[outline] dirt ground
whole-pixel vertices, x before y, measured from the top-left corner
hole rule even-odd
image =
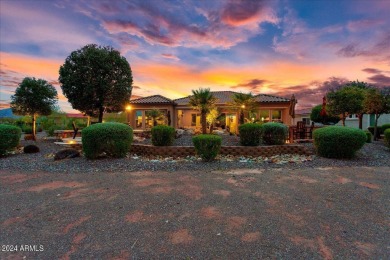
[[[300,169],[240,169],[227,171],[199,172],[193,171],[171,172],[107,172],[87,173],[13,172],[0,170],[0,223],[1,259],[149,259],[153,258],[228,259],[268,258],[307,259],[388,259],[390,255],[390,167],[320,167]]]

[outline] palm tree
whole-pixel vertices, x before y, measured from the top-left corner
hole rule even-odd
[[[150,117],[151,119],[152,117],[153,122],[153,126],[156,126],[157,124],[157,120],[161,120],[164,119],[164,115],[162,111],[156,108],[151,109],[153,110],[146,111],[146,116]]]
[[[239,113],[240,117],[239,118],[239,123],[242,124],[244,123],[244,113],[247,112],[251,112],[255,109],[256,105],[256,102],[252,93],[244,94],[246,93],[236,93],[233,95],[233,99],[230,104],[233,108],[235,110]]]
[[[193,96],[190,97],[189,103],[192,107],[200,112],[201,116],[202,133],[205,134],[207,133],[207,124],[206,117],[209,112],[214,105],[216,101],[216,99],[210,91],[209,87],[204,89],[202,88],[197,89],[199,90],[192,90]]]

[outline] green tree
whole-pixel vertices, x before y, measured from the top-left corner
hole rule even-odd
[[[341,119],[344,127],[345,125],[345,121],[347,116],[351,114],[356,114],[363,113],[364,109],[363,108],[363,102],[365,95],[365,90],[354,86],[349,86],[347,85],[337,90],[333,90],[327,93],[327,106],[331,114],[337,115],[341,115]]]
[[[245,118],[245,114],[249,114],[249,113],[254,111],[256,106],[256,102],[254,96],[250,93],[235,93],[232,98],[232,102],[228,103],[239,115],[239,123],[243,125]]]
[[[31,116],[32,121],[33,133],[33,139],[36,140],[36,119],[38,115],[47,115],[51,114],[52,110],[58,99],[57,92],[55,88],[45,80],[27,77],[23,79],[23,80],[16,89],[14,94],[11,98],[11,106],[13,113],[20,115],[27,115]]]
[[[60,68],[59,75],[59,80],[63,93],[67,97],[73,108],[93,117],[98,116],[98,121],[103,122],[103,112],[116,112],[123,111],[131,96],[133,79],[130,66],[126,59],[120,55],[120,53],[109,46],[100,47],[95,44],[89,44],[78,50],[72,52],[66,59],[64,64]]]
[[[156,108],[151,109],[153,110],[146,111],[146,116],[152,118],[153,122],[153,126],[157,126],[157,120],[162,120],[166,117],[164,117],[164,113],[160,110]]]
[[[207,133],[207,122],[206,117],[207,115],[214,106],[216,99],[211,92],[209,88],[201,88],[197,90],[192,90],[193,96],[190,97],[189,103],[192,107],[200,112],[201,116],[202,133],[205,134]]]
[[[206,120],[210,127],[209,132],[212,133],[213,125],[217,119],[219,117],[220,113],[216,107],[212,107],[206,117]]]
[[[382,92],[377,89],[369,89],[366,94],[364,101],[364,109],[367,114],[371,114],[375,115],[374,134],[374,140],[377,140],[377,130],[378,120],[381,115],[386,113],[390,113],[390,88],[389,88],[382,90]]]
[[[311,112],[310,117],[311,121],[318,123],[321,123],[325,125],[333,124],[337,124],[340,120],[340,118],[339,116],[331,115],[327,108],[326,109],[326,115],[324,116],[321,115],[322,105],[323,104],[321,104],[314,107],[313,108]]]
[[[374,87],[369,84],[369,83],[356,80],[357,81],[351,81],[345,85],[347,86],[361,90],[363,92],[364,96],[368,90]],[[362,108],[361,110],[356,112],[355,114],[357,115],[359,122],[359,129],[362,129],[362,126],[363,116],[365,112],[364,110],[364,106],[362,104]]]

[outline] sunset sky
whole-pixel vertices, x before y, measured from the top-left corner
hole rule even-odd
[[[381,87],[390,85],[390,0],[311,0],[274,0],[270,1],[206,0],[89,0],[81,1],[73,0],[47,1],[33,0],[0,0],[0,103],[9,103],[10,97],[21,80],[27,76],[45,79],[57,87],[59,95],[59,105],[65,111],[72,111],[71,107],[64,96],[58,83],[58,72],[66,57],[73,51],[87,44],[110,45],[121,52],[130,63],[134,79],[133,97],[160,94],[173,99],[189,95],[192,89],[208,87],[214,90],[229,90],[245,92],[272,94],[289,98],[294,92],[298,99],[298,108],[307,108],[320,103],[325,92],[330,88],[349,80],[365,81]]]

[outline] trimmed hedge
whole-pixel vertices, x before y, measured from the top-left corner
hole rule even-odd
[[[384,133],[384,141],[386,145],[386,146],[390,148],[390,128],[388,129],[386,129]]]
[[[173,127],[164,125],[157,125],[159,126],[155,126],[151,129],[152,139],[152,144],[155,146],[169,146],[173,144],[175,136],[175,130]]]
[[[129,149],[133,139],[133,132],[132,128],[125,124],[119,123],[98,123],[83,129],[82,135],[82,139],[83,151],[87,159],[94,159],[104,152],[106,155],[117,158],[125,157]]]
[[[222,139],[220,136],[207,134],[201,134],[203,135],[199,135],[192,138],[193,143],[197,154],[201,156],[204,161],[211,161],[217,156],[219,152],[221,147]]]
[[[385,134],[383,133],[388,129],[390,129],[390,124],[384,124],[380,127],[381,129],[381,134]]]
[[[257,146],[260,144],[261,138],[260,139],[261,131],[261,125],[256,123],[247,123],[239,126],[239,131],[240,141],[241,145],[246,146]]]
[[[313,132],[314,142],[318,154],[323,157],[332,158],[352,158],[358,150],[362,148],[368,138],[363,130],[348,127],[334,126],[331,126],[318,129]]]
[[[365,131],[366,137],[367,137],[366,141],[367,143],[371,143],[372,141],[373,134],[372,136],[371,132],[367,131]]]
[[[288,132],[288,128],[286,125],[279,123],[270,122],[268,123],[264,123],[261,127],[261,138],[264,144],[271,145],[280,145],[285,144]]]
[[[9,150],[16,148],[19,143],[21,135],[21,129],[17,126],[1,124],[0,127],[0,155],[4,155]]]

